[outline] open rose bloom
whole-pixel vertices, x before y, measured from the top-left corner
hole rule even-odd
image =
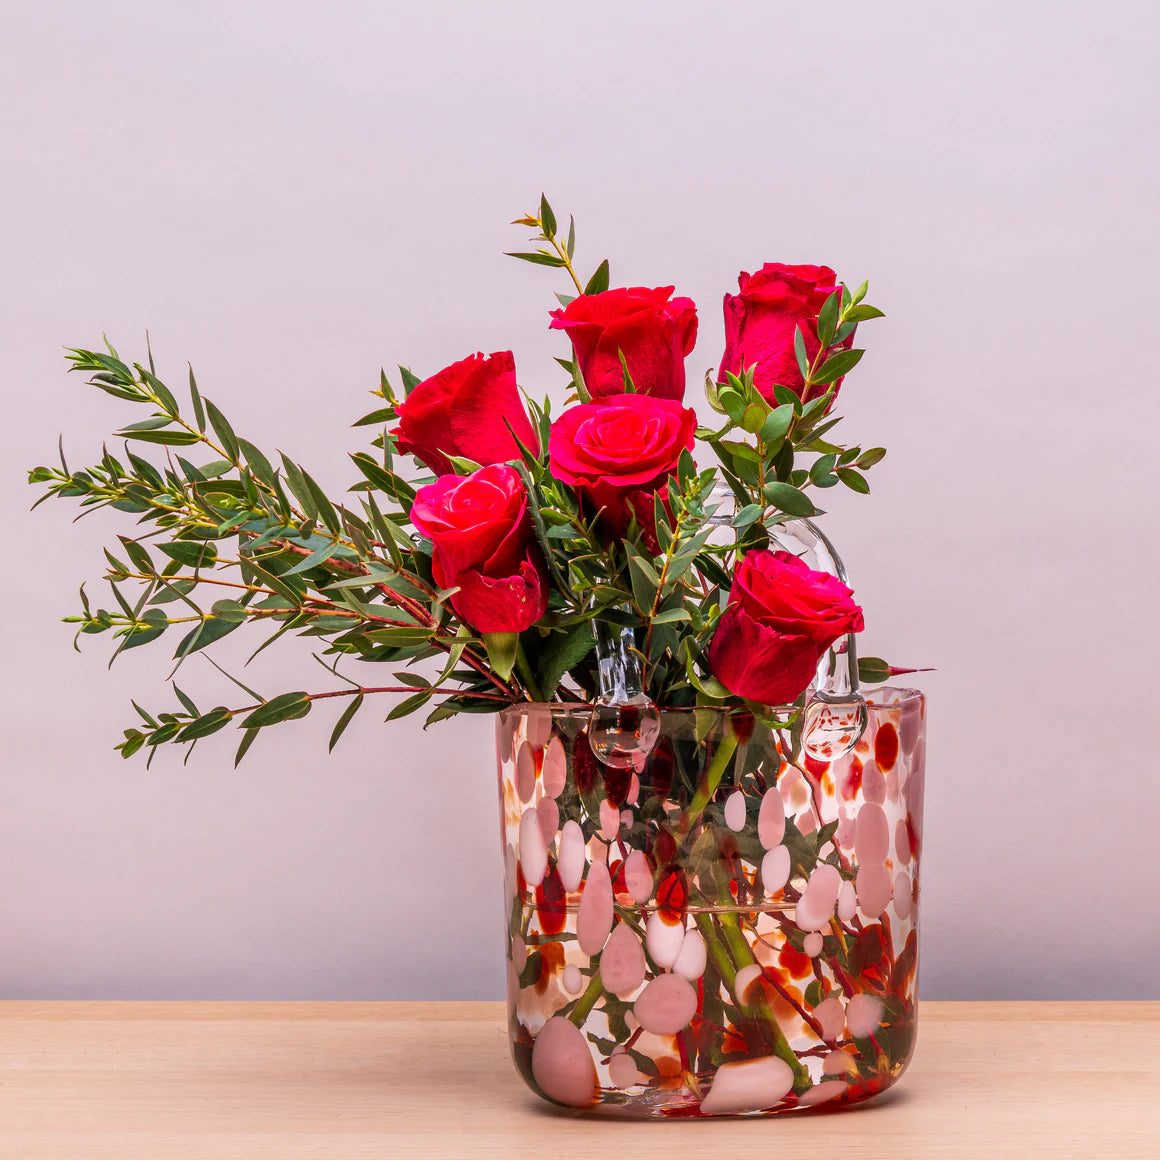
[[[874,686],[897,669],[858,650],[867,615],[819,521],[827,507],[868,493],[867,473],[886,453],[844,437],[833,404],[861,355],[856,330],[881,313],[826,266],[764,262],[725,298],[726,347],[718,367],[686,374],[699,329],[696,305],[672,286],[612,286],[606,261],[582,278],[574,261],[575,239],[546,202],[518,222],[536,232],[527,260],[568,277],[544,321],[564,374],[547,400],[510,350],[472,354],[469,334],[446,366],[381,380],[376,408],[355,424],[373,435],[352,457],[359,481],[333,497],[290,455],[269,455],[238,435],[190,377],[188,413],[154,371],[109,352],[69,352],[98,388],[146,411],[119,433],[136,446],[126,465],[110,455],[87,469],[36,467],[30,477],[53,495],[131,514],[127,533],[107,555],[117,606],[99,609],[84,596],[74,621],[85,636],[112,633],[118,651],[164,639],[180,663],[238,629],[310,645],[335,684],[204,709],[176,689],[177,705],[141,716],[118,747],[126,757],[194,743],[240,726],[238,761],[264,729],[333,708],[332,747],[364,704],[391,697],[388,721],[422,711],[428,724],[465,715],[492,714],[498,742],[510,1045],[521,1075],[544,1098],[569,1107],[642,1117],[794,1114],[855,1103],[885,1089],[900,1076],[914,1046],[925,726],[922,694]],[[490,766],[467,746],[441,789],[454,809],[453,784]],[[446,939],[446,907],[412,938]],[[178,448],[167,462],[148,462],[148,444]],[[686,386],[707,382],[699,419]]]

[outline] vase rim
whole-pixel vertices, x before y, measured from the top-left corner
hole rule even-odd
[[[926,698],[921,690],[907,687],[883,685],[864,695],[868,708],[900,708],[913,703],[924,703]],[[516,701],[504,707],[500,712],[507,713],[514,711],[546,710],[557,716],[578,716],[590,714],[595,705],[591,702],[577,701],[564,702]],[[721,715],[734,711],[724,707],[706,706],[688,706],[684,707],[657,707],[660,713],[683,714],[706,711]],[[796,706],[773,706],[788,712],[793,711]],[[882,700],[882,694],[891,694],[889,700]]]

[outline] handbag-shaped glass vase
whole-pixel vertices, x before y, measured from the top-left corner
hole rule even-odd
[[[554,1103],[632,1116],[763,1114],[857,1101],[881,1092],[899,1077],[913,1051],[917,995],[917,903],[924,769],[925,699],[915,690],[880,689],[866,702],[858,692],[851,638],[824,659],[804,712],[781,729],[717,709],[653,709],[620,684],[619,748],[608,749],[608,704],[516,705],[500,714],[497,728],[504,851],[509,1032],[515,1063],[531,1088]],[[826,546],[809,522],[792,532]],[[827,570],[842,573],[831,553]]]

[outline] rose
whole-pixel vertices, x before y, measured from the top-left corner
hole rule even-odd
[[[551,329],[562,329],[568,334],[588,392],[595,401],[625,391],[625,381],[620,357],[622,352],[635,388],[641,394],[681,401],[685,386],[685,358],[693,349],[698,331],[695,304],[688,298],[671,298],[673,286],[653,289],[636,287],[609,290],[602,293],[577,297],[565,309],[553,311]]]
[[[413,455],[438,475],[453,471],[449,456],[458,456],[485,465],[517,459],[521,456],[515,438],[534,453],[538,453],[539,444],[518,393],[512,352],[503,350],[486,357],[480,352],[451,365],[415,386],[396,410],[400,425],[393,430],[400,450]]]
[[[608,539],[622,538],[633,514],[637,517],[647,546],[655,553],[657,549],[653,497],[675,471],[682,451],[693,449],[696,414],[676,401],[635,394],[607,396],[602,402],[575,406],[564,411],[552,427],[549,440],[550,470],[556,479],[576,489],[596,510],[601,511],[601,531]]]
[[[726,342],[718,380],[724,383],[726,371],[738,375],[748,366],[755,365],[754,384],[768,402],[774,402],[774,385],[783,385],[801,396],[805,383],[795,355],[795,332],[802,327],[807,358],[812,362],[819,350],[817,318],[827,298],[838,289],[834,270],[825,266],[766,263],[756,274],[740,273],[738,295],[725,294],[724,303]],[[849,349],[854,342],[852,333],[832,349]],[[807,394],[812,398],[824,392],[825,386],[814,386]],[[833,383],[835,397],[842,381],[841,377]]]
[[[526,491],[518,471],[507,464],[487,465],[467,476],[445,475],[418,490],[410,513],[415,528],[433,542],[433,575],[440,588],[460,588],[449,600],[456,613],[480,633],[519,633],[538,621],[547,609],[547,580],[545,564],[533,536]]]
[[[785,551],[752,550],[737,566],[728,606],[720,619],[708,651],[709,670],[735,695],[766,704],[791,704],[810,684],[822,655],[840,636],[864,629],[862,609],[853,601],[853,591],[832,574],[811,570],[802,560]]]

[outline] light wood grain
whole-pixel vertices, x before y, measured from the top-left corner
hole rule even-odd
[[[168,1160],[172,1158],[314,1160],[506,1157],[714,1157],[767,1156],[874,1157],[892,1160],[1157,1158],[1160,1152],[1160,1003],[923,1003],[916,1060],[893,1092],[856,1109],[756,1120],[635,1124],[552,1110],[524,1088],[510,1061],[499,1003],[314,1003],[214,1004],[0,1002],[0,1156],[5,1160]]]

